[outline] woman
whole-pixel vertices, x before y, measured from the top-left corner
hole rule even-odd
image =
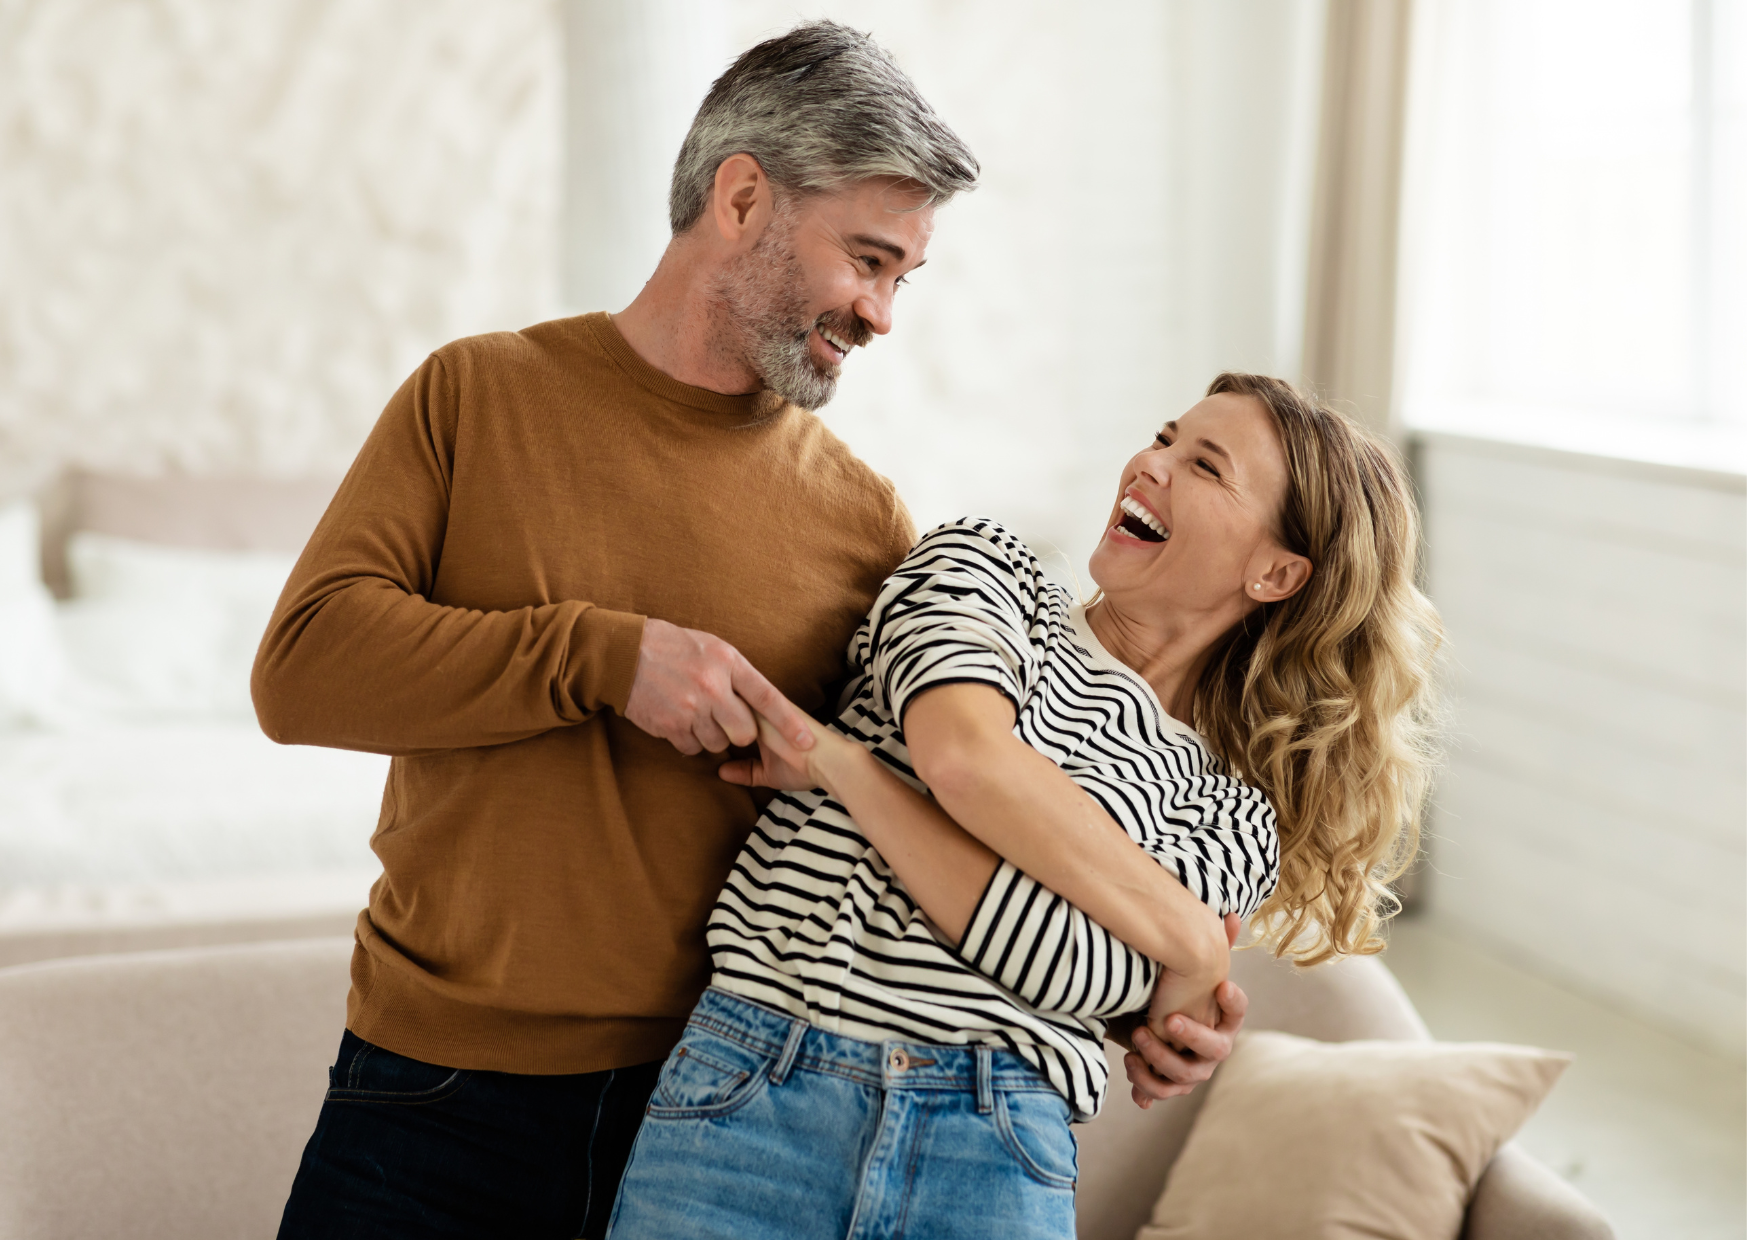
[[[886,584],[849,652],[858,677],[836,722],[803,754],[766,727],[759,759],[725,766],[725,779],[783,789],[760,820],[709,923],[715,977],[663,1071],[622,1186],[612,1236],[1072,1236],[1075,1166],[1070,1120],[1095,1114],[1106,1083],[1101,1040],[1108,1021],[1146,1009],[1207,1017],[1228,958],[1220,918],[1257,914],[1268,941],[1306,963],[1376,949],[1389,881],[1412,853],[1428,766],[1423,718],[1438,622],[1413,583],[1418,523],[1402,472],[1387,448],[1278,380],[1229,373],[1129,463],[1090,570],[1101,591],[1084,610],[1044,579],[1024,546],[994,523],[967,519],[930,532]]]

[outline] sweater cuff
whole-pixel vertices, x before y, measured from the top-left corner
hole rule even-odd
[[[585,711],[592,712],[607,708],[623,716],[635,678],[645,617],[635,613],[614,611],[585,604],[573,627],[567,665],[567,683],[572,700]]]

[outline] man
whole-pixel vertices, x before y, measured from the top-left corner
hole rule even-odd
[[[925,259],[936,207],[975,185],[977,163],[883,50],[856,32],[822,21],[752,48],[711,88],[676,161],[670,205],[674,238],[650,282],[629,308],[458,342],[436,351],[392,398],[292,575],[259,653],[252,687],[263,729],[277,741],[384,751],[395,756],[373,845],[385,868],[358,923],[347,1024],[326,1100],[286,1207],[281,1236],[600,1236],[656,1073],[709,977],[703,923],[759,810],[752,793],[718,779],[719,753],[755,739],[754,710],[807,745],[802,718],[833,701],[849,637],[915,534],[900,500],[811,414],[830,399],[845,355],[891,328],[894,291]],[[1231,1035],[1194,1027],[1217,1058]],[[1185,1083],[1207,1066],[1162,1060]],[[1187,1087],[1150,1078],[1156,1096]]]

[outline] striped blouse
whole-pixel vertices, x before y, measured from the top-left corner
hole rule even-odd
[[[1015,1052],[1046,1075],[1081,1120],[1097,1114],[1108,1076],[1101,1044],[1107,1019],[1146,1008],[1158,967],[1004,860],[989,884],[957,949],[941,939],[903,885],[837,801],[819,791],[777,794],[755,827],[708,922],[716,986],[852,1038],[960,1045],[983,1044]],[[1249,915],[1272,890],[1279,870],[1274,812],[1262,794],[1230,775],[1193,732],[1166,713],[1146,681],[1106,652],[1065,590],[1048,582],[1023,542],[990,520],[969,518],[930,531],[888,580],[849,648],[854,677],[834,728],[864,744],[895,773],[919,789],[898,722],[916,694],[955,681],[987,684],[1014,701],[1017,736],[1059,764],[1138,843],[1216,912]]]

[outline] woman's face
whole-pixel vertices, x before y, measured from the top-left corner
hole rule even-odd
[[[1271,601],[1294,592],[1301,580],[1277,579],[1283,559],[1303,561],[1280,547],[1275,533],[1288,482],[1287,464],[1270,414],[1257,398],[1225,392],[1206,398],[1163,428],[1151,444],[1127,463],[1104,535],[1091,556],[1090,573],[1109,599],[1128,606],[1188,615],[1231,609],[1233,623],[1259,601]]]

